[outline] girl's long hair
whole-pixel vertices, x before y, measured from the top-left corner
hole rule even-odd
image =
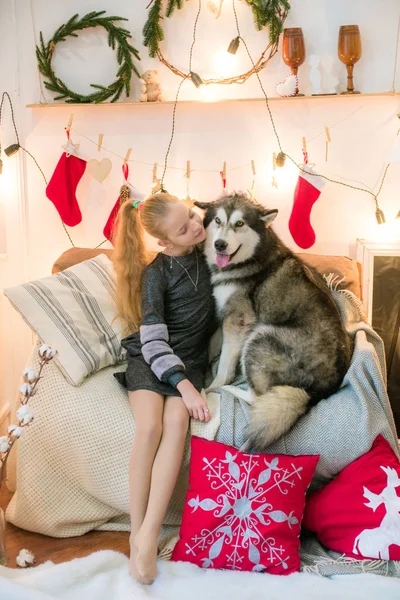
[[[115,224],[113,240],[115,248],[113,254],[113,260],[117,278],[116,295],[117,314],[125,325],[126,333],[134,332],[139,329],[142,317],[141,308],[141,297],[143,270],[153,256],[146,250],[144,239],[144,231],[157,239],[163,239],[164,235],[163,228],[163,221],[171,205],[180,201],[176,198],[167,193],[152,194],[139,208],[134,208],[132,200],[126,200],[120,207]]]

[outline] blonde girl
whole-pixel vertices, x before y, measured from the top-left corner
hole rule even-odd
[[[127,389],[136,427],[129,468],[131,532],[130,541],[130,572],[140,583],[149,584],[153,582],[157,574],[157,543],[160,530],[180,469],[190,416],[201,421],[208,421],[210,417],[206,401],[200,394],[207,365],[207,348],[214,320],[214,305],[208,269],[202,254],[196,247],[206,236],[201,217],[185,204],[167,193],[151,195],[145,202],[127,200],[121,207],[116,226],[114,261],[117,275],[117,306],[119,315],[126,324],[129,335],[121,341],[128,354],[127,372],[114,374]],[[143,238],[145,232],[156,238],[163,249],[150,264]]]

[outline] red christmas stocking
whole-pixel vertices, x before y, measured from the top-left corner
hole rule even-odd
[[[103,230],[104,235],[109,241],[113,243],[113,238],[115,233],[114,229],[114,225],[118,214],[119,209],[122,203],[129,197],[130,191],[129,186],[123,184],[120,191],[120,195],[113,208],[109,216],[106,224]]]
[[[115,233],[114,230],[115,219],[116,220],[120,206],[125,200],[129,198],[130,194],[130,189],[128,184],[129,168],[127,164],[123,164],[122,169],[124,180],[124,182],[120,190],[120,194],[110,214],[106,224],[103,230],[104,235],[111,243]]]
[[[81,212],[75,195],[77,186],[86,169],[86,161],[71,154],[69,156],[64,152],[61,156],[49,183],[46,189],[46,195],[54,204],[63,222],[67,225],[71,227],[75,226],[81,222],[82,218]]]
[[[296,244],[303,249],[309,249],[315,242],[316,236],[310,222],[310,216],[312,208],[326,184],[326,181],[319,176],[308,174],[313,172],[311,168],[307,165],[303,165],[303,169],[309,172],[307,173],[302,172],[299,176],[294,195],[294,201],[289,223],[289,229]]]

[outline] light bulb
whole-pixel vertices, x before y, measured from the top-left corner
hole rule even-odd
[[[383,212],[380,208],[377,208],[375,214],[377,223],[380,225],[380,224],[384,224],[386,221],[385,216]]]
[[[16,143],[7,147],[4,151],[7,156],[10,157],[17,153],[19,151],[20,147],[21,146],[17,143]]]
[[[237,37],[233,39],[232,40],[229,45],[227,52],[233,55],[235,55],[239,47],[240,43],[240,39],[241,38]]]
[[[192,81],[197,88],[198,88],[203,85],[203,81],[201,77],[196,73],[191,71],[190,74]]]
[[[286,157],[285,153],[281,152],[279,152],[276,156],[275,162],[276,166],[280,168],[284,166],[285,164]]]

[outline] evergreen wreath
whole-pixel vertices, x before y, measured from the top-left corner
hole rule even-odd
[[[252,11],[256,30],[260,31],[266,27],[269,27],[269,43],[252,69],[245,73],[236,77],[216,79],[203,79],[204,84],[218,83],[222,84],[243,83],[253,74],[263,69],[278,49],[279,37],[283,29],[283,24],[290,9],[290,3],[286,0],[244,0],[250,7]],[[164,33],[161,22],[164,17],[162,13],[164,0],[150,0],[148,17],[143,29],[143,44],[148,48],[150,57],[156,57],[173,72],[181,77],[191,79],[190,75],[184,73],[170,63],[163,55],[160,49],[160,42],[164,40]],[[165,12],[165,17],[170,18],[176,10],[181,10],[188,0],[168,0]]]
[[[44,42],[42,32],[40,32],[40,45],[36,46],[36,54],[39,70],[45,79],[44,84],[47,89],[58,94],[54,100],[64,100],[68,103],[99,103],[109,100],[114,103],[119,99],[123,91],[129,96],[132,71],[140,78],[140,74],[133,61],[133,56],[140,61],[139,51],[128,42],[132,34],[125,28],[116,26],[114,22],[128,21],[128,19],[116,16],[103,16],[106,11],[93,11],[78,19],[78,13],[70,18],[68,22],[59,27],[46,45]],[[108,43],[111,48],[116,51],[119,67],[116,80],[107,87],[101,85],[91,84],[97,91],[86,95],[77,93],[70,90],[67,85],[56,76],[52,68],[52,59],[57,43],[64,41],[68,37],[77,37],[77,31],[98,26],[103,27],[108,33]]]

